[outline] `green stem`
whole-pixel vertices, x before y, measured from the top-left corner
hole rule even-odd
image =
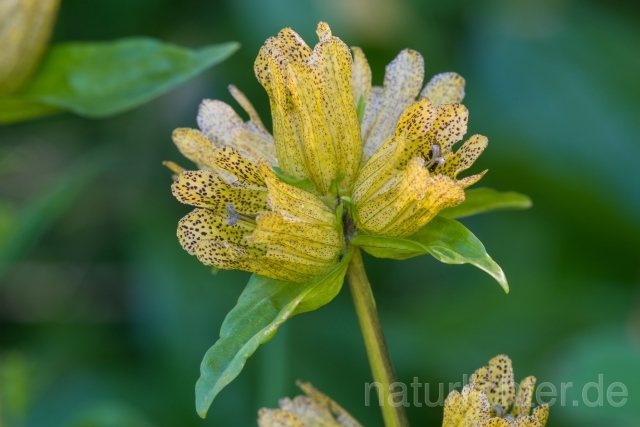
[[[385,427],[409,427],[404,406],[400,404],[392,405],[393,401],[390,397],[392,389],[390,385],[396,381],[395,372],[392,365],[379,319],[373,294],[366,273],[359,248],[354,248],[353,256],[347,271],[347,276],[367,354],[374,380],[381,385],[381,389],[376,387],[379,394],[379,399],[382,403],[381,409]]]

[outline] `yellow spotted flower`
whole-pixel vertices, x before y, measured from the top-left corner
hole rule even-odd
[[[251,118],[245,123],[226,103],[206,99],[200,106],[197,121],[200,129],[177,129],[173,134],[173,140],[183,155],[199,166],[200,170],[186,171],[172,163],[167,164],[177,175],[171,191],[179,201],[198,208],[179,221],[178,237],[182,247],[205,264],[225,269],[241,269],[276,279],[303,282],[321,274],[337,261],[345,245],[336,213],[315,194],[281,181],[271,169],[277,165],[276,145],[249,101],[237,88],[230,86],[230,92]]]
[[[408,49],[403,51],[387,66],[383,87],[371,87],[371,71],[361,50],[353,47],[354,57],[353,89],[358,107],[364,106],[362,128],[364,164],[354,185],[353,200],[356,204],[358,227],[366,233],[406,237],[416,232],[437,215],[440,210],[464,202],[464,189],[477,182],[484,173],[457,180],[457,175],[471,166],[487,145],[487,137],[475,134],[455,152],[451,149],[467,132],[468,110],[460,103],[464,96],[464,79],[455,73],[445,73],[434,76],[421,91],[424,74],[424,62],[420,53]]]
[[[4,95],[14,93],[24,86],[34,73],[48,45],[59,7],[60,0],[5,0],[0,2],[0,53],[0,94]]]
[[[321,22],[316,30],[320,41],[312,50],[293,30],[287,28],[265,42],[254,64],[255,74],[268,93],[273,123],[273,137],[267,130],[249,100],[232,85],[229,91],[250,117],[244,122],[228,104],[206,99],[200,107],[197,121],[200,129],[177,129],[172,137],[181,152],[200,168],[189,172],[170,162],[166,164],[177,174],[171,190],[178,200],[197,208],[179,222],[178,235],[182,247],[205,264],[225,269],[241,269],[276,279],[303,282],[320,275],[339,260],[348,247],[348,239],[359,233],[406,237],[420,229],[442,209],[463,202],[465,188],[479,180],[483,174],[457,180],[456,175],[470,166],[486,146],[487,138],[473,136],[455,153],[451,148],[466,133],[467,111],[460,103],[464,93],[464,79],[452,73],[435,76],[420,93],[424,70],[422,57],[415,51],[405,50],[388,66],[383,87],[371,87],[371,72],[360,49],[351,50]],[[337,212],[343,200],[355,207],[339,218]]]
[[[339,38],[332,36],[328,24],[321,22],[316,30],[320,40],[313,50],[306,45],[299,35],[289,28],[283,29],[278,35],[267,40],[261,49],[254,65],[256,76],[269,95],[273,122],[274,137],[280,166],[285,173],[299,179],[309,179],[320,196],[327,195],[332,184],[339,174],[345,174],[339,185],[349,190],[359,169],[362,155],[362,144],[358,119],[351,90],[352,60],[349,49]]]
[[[293,399],[284,398],[279,401],[280,408],[274,409],[262,408],[258,414],[258,423],[259,427],[363,427],[354,418],[341,407],[327,396],[315,389],[310,383],[297,383],[307,396],[298,396]]]
[[[549,413],[549,406],[545,404],[537,407],[531,411],[532,401],[536,379],[532,376],[526,377],[520,384],[517,395],[514,380],[514,375],[510,358],[505,355],[498,355],[489,361],[488,366],[479,368],[470,378],[469,382],[460,393],[456,391],[451,392],[445,402],[443,427],[545,427]]]

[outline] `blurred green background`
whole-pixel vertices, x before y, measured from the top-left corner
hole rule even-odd
[[[371,379],[348,289],[323,309],[294,318],[250,359],[241,375],[217,397],[206,420],[199,419],[194,409],[194,386],[203,354],[215,342],[223,317],[233,307],[249,274],[223,271],[215,274],[181,249],[175,236],[177,221],[191,209],[171,198],[171,174],[160,165],[164,159],[186,164],[169,138],[175,127],[194,127],[198,103],[204,98],[219,98],[235,106],[225,87],[232,82],[245,92],[269,123],[267,96],[253,75],[252,63],[263,41],[289,25],[313,45],[317,21],[325,19],[346,43],[363,47],[372,67],[375,85],[382,82],[385,64],[407,46],[424,55],[427,75],[455,70],[466,78],[471,133],[487,134],[491,145],[473,170],[490,168],[481,185],[526,193],[534,199],[534,208],[523,212],[503,212],[461,220],[478,236],[507,273],[512,291],[506,296],[489,276],[469,266],[446,266],[426,256],[402,262],[365,259],[400,381],[431,383],[431,401],[437,400],[437,383],[457,382],[500,352],[513,358],[517,380],[534,373],[539,382],[573,382],[564,405],[554,404],[548,426],[637,426],[640,410],[640,182],[636,172],[640,163],[640,2],[618,0],[530,1],[343,0],[107,1],[63,0],[53,41],[93,41],[143,35],[190,47],[235,40],[243,46],[234,56],[185,85],[136,110],[105,120],[84,119],[68,114],[0,128],[0,417],[6,427],[146,427],[254,425],[258,407],[276,406],[278,397],[297,394],[294,379],[308,380],[339,402],[366,426],[382,426],[378,407],[364,407],[364,383]],[[612,382],[624,382],[629,395],[625,406],[588,407],[581,397],[583,386],[603,375],[604,391]],[[440,426],[442,407],[408,407],[412,426]],[[11,234],[20,225],[27,231]]]

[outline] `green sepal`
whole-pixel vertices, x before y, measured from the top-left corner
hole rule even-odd
[[[442,210],[439,215],[443,217],[452,219],[465,217],[482,213],[499,210],[516,209],[526,209],[532,207],[532,201],[528,196],[515,192],[502,192],[489,188],[478,188],[465,191],[465,199],[460,205]]]
[[[329,188],[329,194],[337,197],[339,193],[339,185],[344,178],[345,178],[346,174],[345,172],[340,172],[332,182]]]
[[[274,166],[271,168],[280,180],[286,183],[302,189],[309,192],[314,192],[314,186],[308,178],[298,179],[291,176],[282,171],[280,167]]]
[[[354,238],[349,242],[353,245],[358,246],[375,257],[402,260],[422,255],[429,254],[441,262],[449,264],[471,264],[491,275],[503,288],[508,293],[509,287],[504,273],[500,267],[487,253],[483,245],[477,237],[462,224],[454,220],[441,217],[436,217],[418,232],[407,238],[370,235],[361,235]]]
[[[239,375],[247,360],[261,344],[272,338],[283,323],[294,315],[318,309],[332,300],[340,291],[352,253],[348,252],[339,263],[330,268],[325,274],[306,283],[296,283],[280,281],[253,274],[236,305],[228,314],[221,327],[220,338],[206,353],[201,365],[201,375],[196,384],[196,409],[199,415],[204,418],[216,395],[227,385]]]

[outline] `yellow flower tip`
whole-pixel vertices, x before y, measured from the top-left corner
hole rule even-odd
[[[329,397],[315,389],[310,383],[302,383],[301,387],[307,396],[297,396],[293,399],[285,398],[279,400],[279,409],[273,409],[263,408],[258,411],[258,425],[261,427],[298,427],[339,426],[362,427],[360,423],[353,418],[349,413]]]
[[[534,376],[527,377],[521,381],[519,390],[516,396],[512,364],[508,356],[504,355],[498,355],[490,360],[488,366],[479,368],[470,378],[469,383],[463,390],[462,394],[454,391],[447,398],[445,402],[443,427],[463,425],[474,427],[544,427],[548,418],[548,405],[542,405],[531,411],[531,405],[536,380]],[[507,411],[513,405],[511,412]]]
[[[286,29],[280,32],[277,37],[268,39],[262,47],[254,65],[256,76],[269,94],[272,115],[275,143],[279,165],[285,173],[297,179],[309,179],[320,196],[327,195],[335,178],[343,171],[346,175],[341,185],[348,189],[355,179],[362,157],[362,143],[358,118],[351,87],[352,71],[352,59],[348,47],[337,38],[332,36],[328,25],[320,23],[318,27],[319,42],[312,51],[295,32]]]
[[[321,42],[324,42],[329,40],[332,38],[332,34],[329,25],[325,22],[320,21],[318,24],[316,32]]]
[[[435,106],[439,106],[445,104],[461,103],[465,95],[465,79],[456,73],[451,72],[447,72],[436,75],[429,81],[420,94],[420,97],[429,99]]]
[[[178,175],[186,170],[174,162],[172,161],[164,161],[163,160],[162,165],[166,167],[173,172],[174,172],[175,175],[173,176],[175,181],[177,179],[177,175]]]

